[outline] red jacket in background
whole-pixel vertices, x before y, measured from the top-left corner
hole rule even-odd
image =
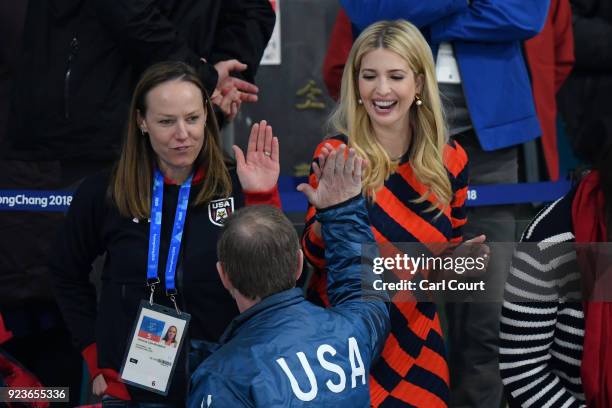
[[[344,66],[348,58],[353,42],[353,37],[352,26],[350,21],[344,10],[340,8],[334,24],[323,65],[323,78],[330,96],[336,101],[339,99]]]
[[[574,43],[572,27],[572,15],[569,0],[551,0],[549,12],[544,28],[538,35],[525,42],[526,57],[530,71],[536,110],[542,130],[542,144],[547,168],[550,179],[554,181],[559,179],[559,160],[557,146],[556,117],[557,111],[556,94],[569,75],[574,64]]]

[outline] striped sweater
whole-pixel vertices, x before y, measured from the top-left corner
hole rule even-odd
[[[584,397],[581,384],[580,371],[584,330],[584,317],[581,303],[577,301],[580,288],[580,278],[573,241],[571,206],[575,190],[541,211],[527,228],[515,253],[505,289],[500,331],[500,371],[511,407],[560,407],[567,408],[584,406]]]
[[[398,301],[390,304],[391,331],[379,360],[370,372],[371,406],[378,407],[446,407],[449,399],[449,376],[444,341],[435,303]],[[461,228],[466,222],[464,203],[467,195],[467,157],[465,152],[456,142],[450,142],[445,148],[444,159],[453,191],[453,197],[450,208],[446,208],[441,216],[436,217],[437,211],[429,212],[424,211],[433,203],[431,199],[422,203],[412,202],[426,193],[427,187],[417,180],[406,155],[401,161],[396,171],[385,181],[384,185],[376,194],[376,202],[367,206],[372,230],[377,242],[421,242],[425,243],[458,242],[462,240]],[[312,225],[315,219],[315,209],[309,206],[302,242],[303,248],[308,260],[314,265],[316,270],[309,287],[309,298],[324,305],[328,304],[326,294],[326,274],[324,268],[324,242],[313,232]],[[320,143],[315,152],[315,161],[325,142],[331,143],[335,147],[347,142],[346,136],[337,136]],[[311,174],[309,182],[316,187],[316,178]]]

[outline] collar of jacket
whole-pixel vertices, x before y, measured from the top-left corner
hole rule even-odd
[[[204,168],[201,165],[195,172],[192,181],[192,185],[200,183],[204,178],[205,174]],[[164,184],[169,185],[178,185],[176,182],[164,176]]]
[[[266,315],[271,312],[279,309],[283,309],[291,305],[306,301],[304,297],[302,288],[293,288],[291,289],[277,293],[267,297],[257,304],[234,318],[220,338],[220,344],[223,345],[235,337],[246,324],[245,323]]]

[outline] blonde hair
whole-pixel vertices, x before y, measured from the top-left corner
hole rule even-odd
[[[378,22],[366,28],[356,40],[351,50],[343,73],[340,98],[335,110],[330,117],[329,123],[335,132],[346,134],[352,147],[369,162],[364,174],[363,189],[364,194],[374,201],[376,192],[382,187],[386,179],[397,169],[398,161],[392,159],[375,137],[371,122],[364,106],[359,104],[358,77],[364,55],[376,49],[386,49],[395,53],[405,60],[416,78],[421,75],[423,81],[423,88],[420,97],[422,101],[422,106],[412,105],[409,112],[409,120],[413,130],[410,152],[410,164],[418,180],[428,187],[428,192],[416,200],[417,203],[424,202],[432,195],[434,204],[427,210],[433,210],[437,207],[444,208],[450,204],[452,197],[452,190],[443,159],[445,146],[447,142],[447,131],[437,84],[432,54],[429,46],[418,29],[409,22],[402,20]]]
[[[193,206],[201,205],[217,196],[227,196],[231,194],[232,184],[219,139],[219,132],[211,102],[201,81],[193,69],[185,63],[168,61],[155,64],[145,71],[137,84],[131,101],[126,136],[119,159],[112,173],[107,194],[117,207],[120,214],[127,217],[148,218],[150,214],[153,174],[153,170],[157,165],[157,156],[152,147],[148,134],[142,134],[137,119],[139,111],[144,117],[146,110],[146,97],[150,90],[163,83],[175,80],[185,81],[193,84],[200,89],[207,118],[205,127],[204,144],[194,164],[194,168],[203,165],[205,172],[204,184],[192,204]]]

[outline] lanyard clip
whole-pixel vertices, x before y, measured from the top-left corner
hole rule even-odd
[[[150,294],[149,303],[152,307],[153,303],[153,300],[156,284],[158,284],[160,281],[158,277],[154,279],[148,279],[147,284],[150,288]]]
[[[169,297],[172,302],[174,305],[176,311],[178,315],[181,315],[181,313],[177,305],[176,299],[174,294],[171,294]]]
[[[174,305],[176,311],[179,316],[181,313],[177,305],[176,298],[177,297],[175,297],[177,293],[176,289],[167,289],[166,292],[166,294],[170,299]]]

